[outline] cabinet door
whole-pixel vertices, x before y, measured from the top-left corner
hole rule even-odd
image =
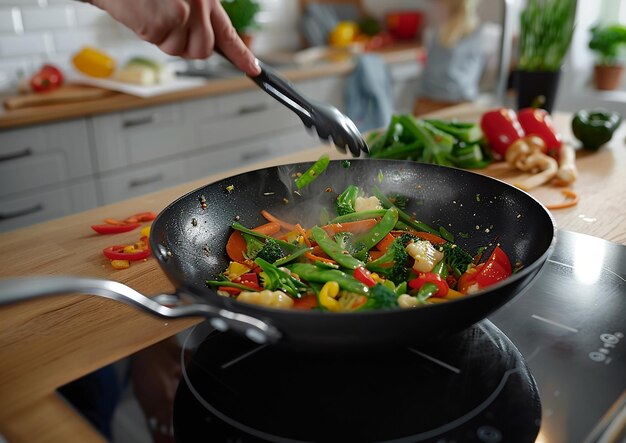
[[[181,153],[191,148],[190,141],[183,117],[181,105],[166,105],[164,106],[152,107],[121,113],[110,114],[94,117],[92,121],[98,168],[99,171],[107,171],[149,161],[153,159],[176,155]]]
[[[103,198],[103,203],[107,204],[119,201],[154,191],[183,182],[189,179],[185,174],[184,170],[185,160],[177,160],[159,163],[161,164],[135,168],[123,172],[109,173],[104,175],[98,179],[101,194]]]
[[[190,179],[199,178],[222,172],[228,173],[233,169],[294,152],[304,148],[313,147],[320,144],[319,138],[309,134],[303,128],[290,131],[274,137],[260,137],[256,140],[242,143],[233,143],[217,148],[208,148],[202,153],[189,158],[187,164],[187,174]]]
[[[49,188],[43,191],[38,191],[23,193],[16,196],[0,197],[0,232],[11,230],[89,209],[97,206],[95,184],[93,180],[82,180],[75,184],[53,188]]]
[[[73,179],[90,176],[93,171],[86,120],[76,120],[65,122],[0,132],[0,197],[15,193],[61,183]]]

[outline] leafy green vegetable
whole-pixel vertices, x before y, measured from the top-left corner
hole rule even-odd
[[[352,185],[346,188],[337,198],[335,204],[335,208],[338,216],[343,216],[355,212],[354,205],[360,189],[356,186]]]
[[[407,262],[409,256],[406,251],[405,246],[400,238],[396,238],[389,246],[386,252],[381,257],[366,264],[366,268],[371,271],[378,273],[388,278],[396,284],[400,284],[408,278],[410,271]]]
[[[384,310],[389,309],[395,309],[399,307],[396,293],[382,284],[378,283],[369,289],[368,297],[366,302],[360,309],[380,309]]]
[[[307,286],[293,277],[288,273],[261,258],[257,257],[254,262],[262,268],[261,276],[263,287],[270,290],[280,290],[295,298],[301,298],[302,296],[301,292],[306,291]]]

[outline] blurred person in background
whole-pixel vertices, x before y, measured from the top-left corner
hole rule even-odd
[[[485,59],[483,48],[483,32],[477,13],[478,0],[430,0],[428,15],[431,33],[426,35],[427,45],[427,58],[418,95],[414,105],[413,114],[419,115],[431,112],[461,103],[475,100],[478,96],[480,79],[484,69]]]

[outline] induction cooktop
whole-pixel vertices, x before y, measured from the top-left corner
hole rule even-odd
[[[185,365],[174,404],[174,434],[177,441],[272,442],[482,442],[576,442],[625,441],[626,379],[626,247],[581,234],[559,231],[556,249],[536,281],[520,296],[487,319],[445,341],[418,343],[401,351],[371,354],[303,354],[255,344],[228,333],[212,333],[206,324],[194,328],[184,346],[197,352]]]

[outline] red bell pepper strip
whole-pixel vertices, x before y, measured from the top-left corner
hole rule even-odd
[[[157,217],[156,213],[152,212],[144,212],[142,213],[138,213],[131,216],[130,216],[124,220],[124,223],[139,223],[152,221]]]
[[[364,266],[360,266],[354,269],[353,277],[368,287],[372,287],[376,285],[375,281],[372,277],[370,271],[363,267]]]
[[[549,114],[546,110],[538,108],[526,108],[518,111],[518,119],[521,126],[527,135],[535,135],[541,138],[545,143],[548,151],[551,155],[556,156],[561,148],[562,142],[561,136],[555,128]]]
[[[263,289],[259,284],[258,278],[258,274],[253,272],[247,273],[242,275],[233,281],[233,282],[241,284],[246,286],[255,291],[262,291]]]
[[[117,245],[108,247],[103,250],[103,254],[110,260],[126,260],[135,261],[144,259],[149,257],[151,253],[150,249],[145,244],[145,249],[137,249],[133,252],[124,252],[124,249],[128,247],[128,245]]]
[[[476,277],[478,273],[484,267],[484,263],[478,264],[480,265],[470,267],[466,272],[462,274],[458,281],[457,288],[458,291],[466,295],[470,286],[476,284]]]
[[[511,144],[525,135],[524,131],[513,110],[505,108],[498,108],[484,113],[481,119],[481,128],[492,150],[503,158],[508,148]]]
[[[299,299],[294,299],[293,309],[309,310],[319,306],[319,303],[316,295],[312,293],[306,295]]]
[[[140,223],[123,223],[121,224],[106,224],[92,225],[91,229],[100,234],[114,234],[132,231],[140,226]]]
[[[432,283],[438,287],[438,291],[433,295],[439,297],[445,297],[447,294],[449,289],[448,285],[444,279],[438,274],[431,272],[425,273],[417,273],[418,277],[414,279],[409,282],[409,288],[418,290],[426,283]]]
[[[225,286],[219,286],[218,289],[219,291],[223,291],[228,293],[231,295],[238,295],[242,290],[238,288]]]
[[[496,246],[493,252],[482,268],[477,274],[475,278],[476,283],[478,284],[480,288],[485,288],[494,284],[512,275],[512,267],[509,259],[505,252],[500,247]]]

